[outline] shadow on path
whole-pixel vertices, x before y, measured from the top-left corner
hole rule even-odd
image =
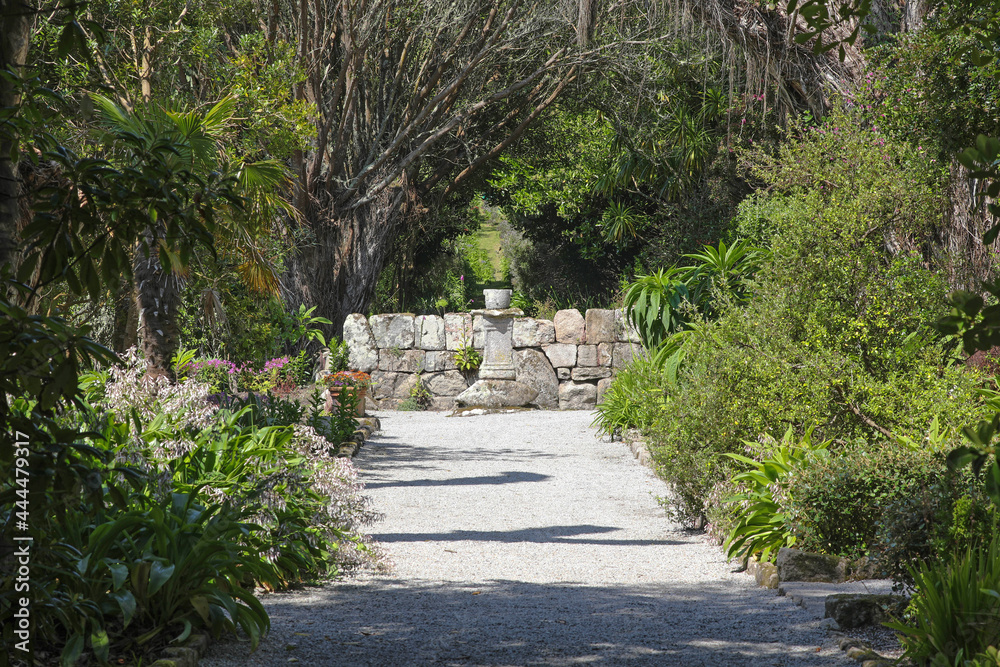
[[[816,634],[793,623],[804,617],[789,599],[741,595],[720,586],[641,586],[613,587],[495,581],[475,585],[389,580],[346,582],[295,594],[270,595],[264,599],[272,618],[272,638],[242,663],[249,665],[285,664],[293,657],[300,665],[574,665],[578,664],[740,667],[752,666],[821,667],[845,664],[837,656],[818,652],[819,647],[803,639]],[[215,645],[204,667],[215,665],[210,656],[225,656],[230,661],[247,650],[230,642]],[[782,624],[781,644],[770,628]]]
[[[365,488],[372,489],[391,487],[442,486],[467,485],[481,485],[504,484],[526,482],[540,482],[550,479],[549,475],[518,471],[510,471],[490,476],[466,477],[454,477],[443,479],[426,479],[384,482],[365,482]]]
[[[505,543],[531,542],[536,543],[587,544],[629,546],[676,545],[685,544],[685,541],[640,539],[600,539],[592,538],[582,539],[575,536],[620,531],[619,527],[588,525],[552,526],[505,531],[489,531],[457,530],[444,533],[378,533],[372,534],[376,541],[381,543],[438,541],[443,542],[468,541],[479,541]]]

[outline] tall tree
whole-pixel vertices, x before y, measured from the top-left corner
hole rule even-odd
[[[102,124],[108,129],[104,144],[123,161],[137,163],[161,147],[169,147],[169,154],[163,157],[164,167],[172,173],[187,174],[206,183],[218,178],[228,183],[229,192],[239,198],[219,207],[215,235],[218,245],[235,244],[246,258],[240,270],[248,284],[260,291],[275,291],[277,284],[269,263],[255,243],[254,232],[261,230],[245,213],[267,220],[280,212],[289,213],[288,205],[275,194],[286,182],[284,168],[270,160],[229,164],[224,161],[220,138],[231,122],[235,101],[227,97],[204,111],[164,111],[158,108],[146,108],[143,113],[130,112],[105,97],[94,96]],[[172,359],[180,344],[179,321],[181,295],[188,259],[173,252],[167,224],[160,217],[168,212],[151,205],[147,222],[139,239],[141,249],[133,254],[133,274],[142,321],[142,348],[149,373],[173,378]]]
[[[21,190],[18,168],[16,135],[9,130],[10,122],[20,103],[20,89],[14,77],[19,75],[26,61],[31,34],[31,23],[35,13],[34,5],[24,0],[0,0],[0,72],[7,72],[8,76],[0,78],[0,107],[3,111],[3,122],[7,127],[0,134],[0,266],[14,257],[18,243],[17,234],[20,218],[20,200]]]
[[[621,44],[655,38],[655,11],[634,0],[593,1],[567,0],[530,4],[515,0],[462,0],[446,3],[423,0],[277,0],[262,7],[277,38],[297,45],[300,66],[307,76],[295,90],[296,97],[315,104],[317,135],[311,147],[294,153],[295,200],[310,238],[291,265],[289,287],[295,300],[319,305],[319,311],[340,327],[346,314],[366,309],[374,293],[376,282],[401,226],[455,191],[510,146],[562,94],[581,84],[585,75],[614,55]]]

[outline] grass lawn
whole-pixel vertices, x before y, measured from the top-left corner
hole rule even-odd
[[[502,273],[500,233],[495,223],[484,223],[476,233],[476,240],[478,245],[489,253],[489,257],[494,270],[494,280],[498,280]]]

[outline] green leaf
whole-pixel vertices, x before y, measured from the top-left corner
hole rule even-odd
[[[147,596],[153,596],[172,576],[176,568],[175,564],[165,565],[158,561],[153,561],[150,566],[149,583],[147,591]]]
[[[957,155],[956,158],[962,165],[971,171],[975,171],[979,166],[979,152],[969,147]]]
[[[1000,233],[1000,222],[989,229],[983,236],[982,240],[984,245],[990,245],[994,243]]]
[[[207,599],[202,595],[201,595],[191,597],[189,601],[191,605],[207,625],[210,622],[211,608]]]
[[[137,603],[133,594],[128,590],[110,593],[110,597],[117,602],[122,612],[124,625],[126,627],[130,624],[135,614],[137,607]]]
[[[966,446],[960,446],[951,451],[947,458],[947,464],[950,470],[959,470],[969,465],[979,456],[979,452]],[[972,429],[965,429],[970,431]]]
[[[128,578],[128,567],[123,563],[106,563],[112,575],[113,590],[115,591],[119,590]]]
[[[95,657],[101,662],[107,662],[109,655],[110,644],[108,636],[104,629],[99,629],[91,634],[90,641]]]
[[[76,565],[77,571],[81,574],[86,574],[89,565],[90,555],[89,553],[79,560]]]
[[[996,506],[1000,506],[1000,463],[994,458],[993,463],[987,471],[985,481],[985,489],[987,494],[993,501]]]
[[[171,640],[171,643],[179,643],[183,642],[188,639],[191,634],[193,629],[193,625],[189,619],[183,619],[184,628],[180,635]],[[207,618],[206,620],[206,626],[208,623]]]
[[[76,663],[82,653],[85,643],[84,635],[77,633],[70,637],[65,646],[60,657],[60,663],[61,667],[70,667]]]
[[[57,58],[61,60],[67,58],[80,42],[80,27],[75,21],[71,21],[64,26],[58,39],[57,46]]]

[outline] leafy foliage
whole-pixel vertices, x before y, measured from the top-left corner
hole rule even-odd
[[[829,453],[830,441],[813,444],[811,440],[812,428],[796,445],[794,431],[790,428],[779,443],[773,442],[764,448],[760,461],[735,453],[725,454],[732,459],[750,466],[751,470],[737,474],[731,479],[737,486],[747,489],[727,499],[726,503],[738,505],[738,516],[725,542],[728,557],[740,556],[744,558],[752,556],[763,562],[773,560],[780,548],[795,546],[797,538],[788,515],[784,512],[790,492],[789,473],[802,466],[810,467],[815,459],[824,459]],[[757,443],[747,443],[749,449],[758,449]]]
[[[697,264],[658,270],[655,274],[637,277],[625,290],[624,307],[629,319],[639,334],[646,348],[651,350],[662,344],[669,335],[689,326],[690,321],[698,316],[710,318],[718,314],[717,301],[739,303],[748,297],[747,282],[758,265],[762,252],[745,241],[738,241],[729,246],[721,240],[717,248],[706,246],[701,252],[685,255],[686,258],[697,260]]]
[[[924,562],[912,571],[917,587],[908,610],[911,616],[911,624],[896,622],[887,625],[901,634],[906,656],[919,665],[969,665],[985,667],[997,664],[997,647],[1000,643],[1000,535],[994,535],[991,541],[980,549],[968,549],[952,562]]]
[[[770,255],[755,276],[751,298],[688,336],[676,388],[666,387],[666,412],[651,428],[650,447],[664,477],[674,485],[680,513],[693,520],[702,515],[715,487],[735,472],[723,453],[740,453],[744,441],[755,441],[761,433],[777,438],[792,424],[800,434],[811,424],[821,424],[815,435],[823,439],[879,439],[895,435],[923,436],[927,423],[937,415],[943,428],[953,429],[982,413],[975,373],[950,363],[944,343],[935,337],[931,326],[940,315],[945,283],[916,252],[929,233],[927,226],[940,209],[935,187],[940,171],[930,159],[908,145],[897,144],[835,115],[821,126],[790,137],[777,156],[761,154],[744,158],[771,189],[769,211],[784,211],[773,219],[781,224],[771,235]]]
[[[925,451],[915,451],[898,445],[877,442],[870,444],[848,443],[833,455],[796,470],[787,481],[789,491],[784,506],[788,524],[799,537],[804,549],[857,558],[879,551],[879,527],[889,511],[904,499],[917,497],[921,491],[939,482],[947,471],[941,461]],[[886,563],[887,568],[896,564]]]
[[[471,373],[478,370],[483,361],[482,355],[475,349],[471,340],[463,339],[452,354],[455,363],[458,369],[466,373]]]
[[[597,407],[594,423],[602,432],[610,434],[630,428],[646,429],[658,419],[666,408],[666,402],[664,392],[663,364],[638,355],[627,367],[621,369],[605,393],[601,402]]]

